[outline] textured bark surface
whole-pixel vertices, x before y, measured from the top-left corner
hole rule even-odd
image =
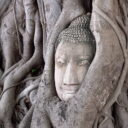
[[[87,1],[81,0],[6,0],[0,0],[0,76],[0,128],[53,128],[51,127],[60,128],[128,128],[128,114],[127,110],[128,102],[128,82],[127,78],[128,62],[127,54],[128,52],[127,46],[128,40],[128,4],[127,0],[110,0],[106,1],[100,0]],[[91,20],[90,27],[96,39],[96,53],[94,59],[82,84],[80,89],[74,97],[68,101],[61,101],[56,94],[54,80],[54,60],[56,40],[60,32],[70,25],[72,20],[91,11]]]

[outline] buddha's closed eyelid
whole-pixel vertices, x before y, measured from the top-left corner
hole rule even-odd
[[[87,59],[87,60],[92,56],[89,55],[85,55],[87,56],[80,56],[79,58],[84,60]]]
[[[59,58],[55,60],[55,61],[58,66],[62,66],[66,65],[66,60],[63,58]]]
[[[78,65],[81,66],[85,65],[89,65],[90,63],[89,59],[85,58],[87,59],[81,59],[78,61]]]

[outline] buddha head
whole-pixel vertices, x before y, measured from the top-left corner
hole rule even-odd
[[[90,23],[90,16],[88,15],[84,15],[82,16],[81,16],[72,21],[72,22],[67,29],[63,30],[60,34],[57,41],[58,44],[56,49],[55,58],[55,70],[54,74],[55,80],[55,86],[58,97],[62,100],[66,101],[73,97],[77,92],[81,86],[82,83],[85,77],[89,67],[93,59],[95,52],[95,41],[94,37],[91,32],[89,27]]]

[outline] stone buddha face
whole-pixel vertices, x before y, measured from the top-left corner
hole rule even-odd
[[[91,45],[92,44],[86,43],[76,43],[60,42],[56,50],[55,59],[55,75],[54,73],[55,79],[55,85],[58,96],[60,99],[66,101],[73,97],[77,92],[81,86],[83,79],[84,79],[90,65],[94,54],[94,50]]]

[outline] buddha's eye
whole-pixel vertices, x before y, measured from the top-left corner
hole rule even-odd
[[[80,61],[79,59],[78,65],[81,66],[89,65],[89,63],[90,65],[89,60],[85,59],[81,59]]]
[[[57,58],[56,63],[58,66],[62,66],[66,65],[66,61],[63,59],[58,59]]]

